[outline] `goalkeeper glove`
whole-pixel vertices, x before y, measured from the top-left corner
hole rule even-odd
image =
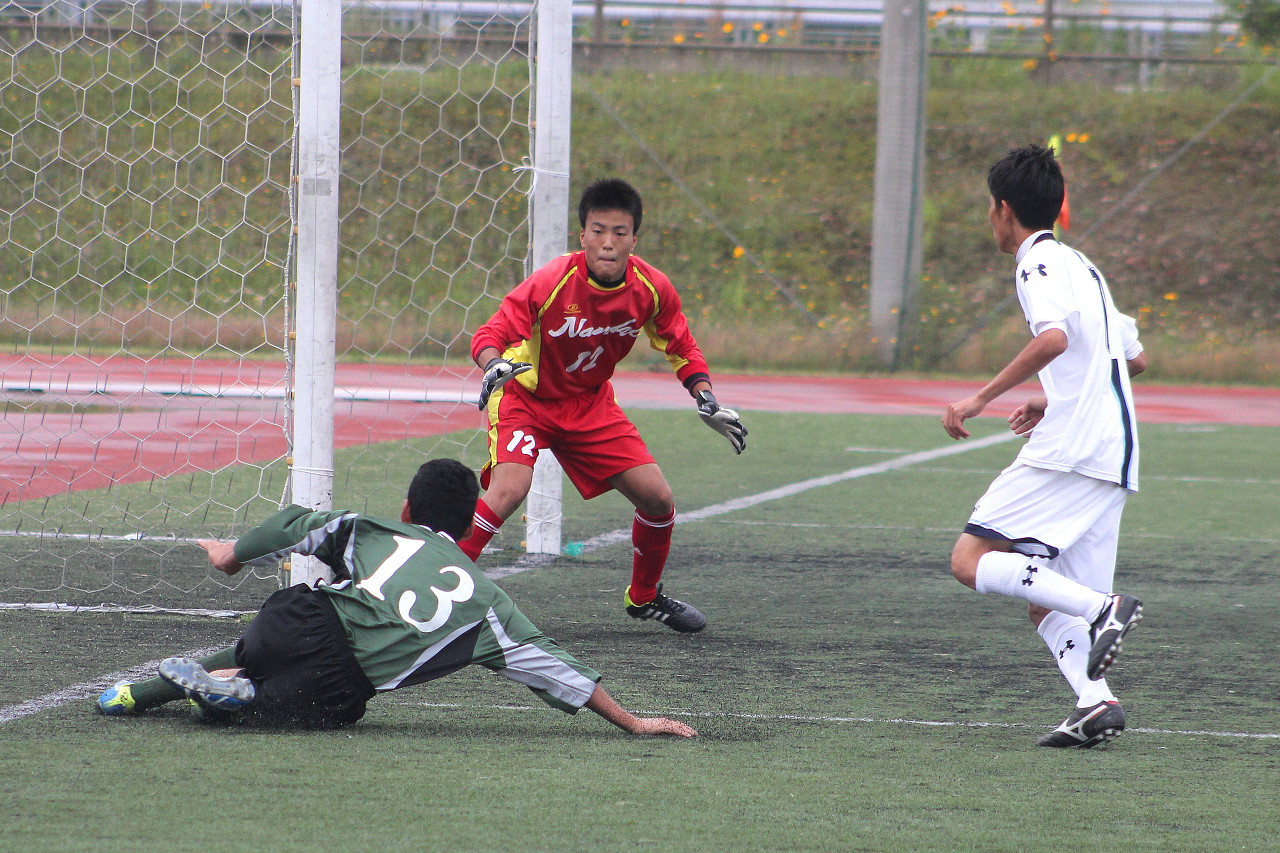
[[[700,416],[703,422],[716,431],[727,438],[737,454],[741,453],[745,447],[745,441],[748,431],[741,423],[737,412],[719,405],[710,391],[702,390],[695,395]]]
[[[532,364],[521,362],[513,362],[496,356],[485,365],[480,391],[478,409],[484,410],[492,393],[500,388],[513,378],[532,369]]]

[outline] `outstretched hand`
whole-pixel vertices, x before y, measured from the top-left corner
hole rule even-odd
[[[236,559],[234,550],[235,542],[223,540],[203,539],[197,542],[207,553],[211,566],[217,570],[229,576],[234,575],[243,568],[243,564]]]
[[[597,683],[591,696],[584,706],[618,727],[632,734],[641,735],[670,735],[687,738],[698,735],[696,730],[686,724],[666,718],[656,717],[645,718],[637,717],[624,709],[610,696],[603,686]]]
[[[636,718],[634,727],[628,730],[633,734],[657,736],[662,735],[669,735],[687,738],[697,736],[697,731],[687,724],[666,718],[657,717],[655,718]]]
[[[745,441],[748,431],[742,424],[737,412],[719,405],[710,391],[702,390],[697,392],[696,397],[700,417],[704,423],[725,437],[730,443],[737,455],[745,449]]]

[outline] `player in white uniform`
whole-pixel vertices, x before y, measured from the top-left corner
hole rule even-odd
[[[1112,593],[1120,519],[1127,495],[1137,489],[1138,446],[1130,378],[1147,367],[1134,320],[1118,312],[1103,277],[1085,256],[1057,241],[1051,231],[1064,199],[1062,172],[1051,151],[1034,145],[1011,151],[988,171],[989,219],[999,250],[1017,256],[1016,291],[1034,339],[977,394],[948,406],[942,425],[954,439],[969,437],[963,423],[1001,395],[1037,374],[1044,393],[1019,407],[1008,419],[1013,432],[1030,437],[1013,464],[999,475],[978,502],[952,553],[952,575],[981,593],[1000,593],[1029,601],[1029,615],[1077,696],[1076,708],[1062,724],[1036,742],[1049,747],[1089,747],[1109,740],[1124,728],[1124,712],[1102,676],[1120,651],[1122,638],[1142,616],[1142,604],[1133,596]]]

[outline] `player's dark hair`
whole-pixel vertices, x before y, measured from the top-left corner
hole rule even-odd
[[[633,233],[638,234],[641,226],[643,207],[640,195],[629,183],[620,179],[604,179],[591,184],[583,192],[579,200],[578,213],[580,227],[585,228],[588,215],[591,211],[618,211],[629,213],[633,220]]]
[[[1052,150],[1034,144],[1021,148],[1012,150],[988,169],[987,183],[990,193],[997,203],[1004,201],[1008,203],[1020,224],[1029,229],[1051,229],[1061,210],[1064,198],[1064,180],[1060,166]]]
[[[431,460],[421,465],[410,484],[407,498],[412,522],[449,535],[458,542],[466,532],[473,519],[479,494],[479,487],[474,471],[455,459],[442,458]]]

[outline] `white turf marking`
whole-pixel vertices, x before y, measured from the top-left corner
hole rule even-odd
[[[182,615],[216,618],[238,618],[244,615],[251,615],[257,611],[243,611],[225,610],[164,608],[151,605],[128,606],[116,605],[99,605],[85,606],[54,602],[42,603],[16,603],[0,602],[0,610],[18,610],[44,612],[91,613],[124,613]]]
[[[776,500],[786,498],[816,488],[908,467],[925,462],[991,446],[1021,438],[1012,432],[1007,432],[901,456],[895,458],[834,474],[822,476],[695,510],[676,514],[676,524],[699,521]],[[595,536],[583,543],[582,553],[588,553],[621,542],[630,540],[631,528],[626,527]],[[521,572],[533,565],[515,566],[494,570],[503,572],[504,576]]]
[[[76,701],[94,699],[104,690],[120,681],[139,681],[154,676],[161,660],[157,659],[130,669],[104,675],[91,681],[80,683],[40,697],[12,705],[0,707],[0,723],[10,722],[43,711],[52,709]],[[225,648],[224,644],[182,653],[186,656],[201,658]]]
[[[1050,726],[1015,723],[998,723],[974,721],[938,721],[897,718],[818,716],[786,714],[752,714],[742,713],[651,710],[633,712],[641,716],[660,716],[696,719],[736,719],[771,722],[791,722],[845,724],[883,724],[905,726],[970,728],[990,728],[1047,731]],[[1124,730],[1130,733],[1182,736],[1207,736],[1244,739],[1280,740],[1280,733],[1262,733],[1195,730],[1182,730],[1132,727]],[[398,703],[418,707],[449,709],[465,709],[477,707],[453,703],[423,703],[407,701]],[[492,710],[523,711],[545,711],[544,707],[500,704],[481,706]]]
[[[1280,480],[1272,479],[1259,479],[1228,477],[1183,476],[1170,476],[1143,474],[1141,478],[1142,483],[1157,482],[1218,484],[1234,485],[1238,484],[1272,486],[1280,485]],[[955,475],[972,475],[993,476],[999,472],[1001,468],[968,469],[962,468],[922,466],[915,470],[919,472]]]

